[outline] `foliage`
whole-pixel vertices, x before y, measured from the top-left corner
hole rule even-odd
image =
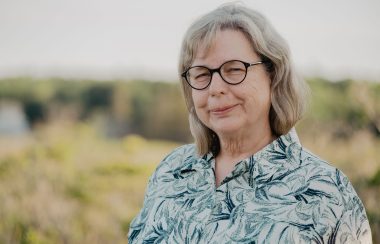
[[[321,79],[316,78],[308,80],[312,93],[310,106],[307,115],[300,125],[301,130],[313,132],[315,137],[322,130],[332,134],[337,138],[346,139],[354,134],[357,130],[364,130],[368,131],[376,137],[380,137],[380,84],[376,83],[362,82],[349,80],[345,80],[337,82],[332,82]],[[309,130],[309,128],[314,128],[314,130]]]
[[[36,123],[43,122],[48,122],[56,118],[60,118],[61,113],[66,118],[71,116],[73,120],[89,121],[101,117],[105,124],[104,133],[110,136],[120,137],[132,133],[140,134],[148,138],[159,138],[185,142],[190,140],[186,109],[178,84],[163,82],[133,81],[103,81],[105,82],[82,80],[77,81],[57,79],[45,80],[36,80],[28,78],[15,78],[0,81],[0,99],[14,100],[21,103],[29,122],[32,126]],[[304,123],[309,127],[327,130],[335,136],[343,139],[348,137],[356,130],[367,130],[376,136],[380,138],[380,84],[347,80],[332,82],[318,78],[307,79],[312,91],[310,108]]]
[[[33,129],[29,133],[19,137],[0,136],[0,243],[109,243],[125,243],[129,223],[141,206],[148,178],[162,157],[179,144],[161,140],[169,140],[183,143],[191,140],[187,119],[187,111],[178,84],[163,82],[133,81],[80,81],[56,79],[44,80],[25,78],[0,80],[0,105],[5,101],[17,102],[21,105]],[[379,181],[380,161],[380,84],[347,80],[335,82],[315,78],[308,80],[312,93],[310,110],[297,127],[301,140],[306,147],[342,170],[349,176],[366,207],[371,223],[375,243],[380,241],[380,212],[378,206],[380,195]]]
[[[369,181],[370,185],[379,186],[380,184],[380,168],[375,174]]]
[[[174,148],[178,144],[158,141],[150,141],[134,136],[129,136],[116,140],[107,140],[99,136],[92,127],[82,124],[51,124],[37,130],[27,137],[17,138],[0,138],[0,146],[10,145],[8,149],[0,153],[0,243],[110,243],[125,243],[130,220],[136,212],[140,205],[148,177],[158,162],[166,153]],[[145,155],[149,149],[149,156]]]
[[[181,141],[188,141],[190,137],[187,121],[187,113],[178,85],[164,82],[132,81],[128,82],[118,81],[99,82],[95,81],[67,81],[59,79],[45,80],[36,80],[25,78],[9,79],[0,81],[0,99],[14,100],[21,103],[29,122],[32,126],[38,122],[48,122],[64,115],[65,119],[71,116],[73,120],[87,121],[92,119],[101,117],[105,120],[108,128],[103,129],[106,135],[120,137],[130,133],[137,133],[149,138],[157,138]],[[66,111],[71,108],[70,113]]]

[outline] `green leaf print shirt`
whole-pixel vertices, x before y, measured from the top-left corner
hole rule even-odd
[[[148,182],[143,208],[131,223],[128,235],[129,243],[282,243],[372,243],[370,226],[363,205],[348,179],[342,172],[310,153],[301,146],[296,135],[290,133],[280,137],[255,154],[237,163],[232,172],[224,179],[219,187],[215,187],[215,158],[211,152],[201,157],[197,156],[195,145],[191,144],[177,148],[160,163]]]

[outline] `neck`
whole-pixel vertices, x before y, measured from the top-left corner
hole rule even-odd
[[[218,135],[220,142],[220,151],[217,158],[225,158],[237,160],[241,160],[257,152],[273,141],[275,138],[269,127],[267,130],[256,131],[255,133],[249,133],[235,134],[231,136],[229,135]]]

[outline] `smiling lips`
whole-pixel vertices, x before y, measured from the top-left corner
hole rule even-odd
[[[229,106],[218,107],[214,109],[210,109],[210,113],[214,115],[219,115],[217,116],[225,115],[236,107],[238,105],[227,105]]]

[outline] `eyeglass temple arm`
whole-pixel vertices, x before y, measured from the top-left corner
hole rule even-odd
[[[264,63],[264,61],[257,61],[259,62],[252,63],[248,63],[248,67],[253,66],[255,65]]]

